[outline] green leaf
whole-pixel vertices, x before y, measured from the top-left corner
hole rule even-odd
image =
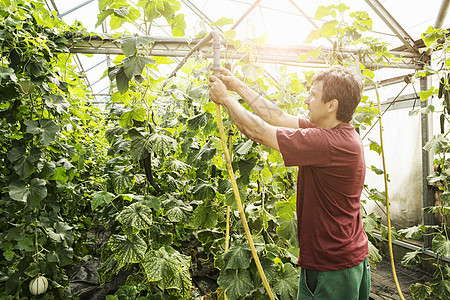
[[[289,219],[294,218],[294,213],[296,210],[296,193],[295,193],[286,201],[278,201],[275,206],[275,208],[277,211],[277,216],[281,217],[285,219]]]
[[[187,296],[189,293],[191,285],[191,281],[189,272],[190,262],[190,257],[181,254],[169,246],[165,246],[156,251],[151,251],[147,253],[142,264],[142,265],[147,276],[148,281],[157,283],[160,288],[164,290],[172,290],[172,293],[183,296]]]
[[[147,157],[152,151],[150,138],[151,136],[147,133],[142,133],[144,134],[139,133],[139,135],[133,136],[130,148],[130,154],[133,161],[138,161],[143,159]]]
[[[203,203],[197,206],[198,207],[194,210],[192,218],[194,226],[205,228],[210,228],[212,229],[217,225],[218,221],[218,212],[216,207],[212,205],[212,201],[207,201]]]
[[[178,36],[181,37],[185,35],[186,23],[184,19],[184,14],[178,14],[173,18],[167,19],[169,25],[171,26],[172,30],[171,32],[174,37]]]
[[[193,190],[193,194],[195,199],[198,200],[207,200],[215,198],[216,192],[215,188],[210,184],[208,183],[203,183],[196,185]]]
[[[379,175],[383,175],[384,173],[384,171],[380,169],[379,169],[376,167],[372,165],[371,165],[370,169],[376,174]]]
[[[137,52],[137,48],[138,48],[143,45],[149,44],[154,42],[154,39],[150,37],[134,35],[135,36],[125,36],[117,40],[122,43],[121,44],[121,48],[123,52],[126,57],[129,57],[136,54]]]
[[[56,140],[55,139],[56,134],[60,131],[60,127],[51,119],[39,119],[39,126],[37,121],[31,120],[26,121],[25,123],[27,126],[27,132],[36,135],[40,134],[40,141],[44,147],[50,146],[49,145]]]
[[[299,275],[297,270],[290,263],[284,264],[284,269],[281,273],[280,271],[275,278],[276,282],[273,286],[274,292],[278,295],[280,295],[280,299],[284,300],[284,299],[288,300],[289,299],[295,299],[297,295],[298,287],[298,279]]]
[[[26,186],[25,182],[21,181],[16,181],[11,183],[8,187],[9,191],[9,195],[12,199],[17,201],[26,202],[28,197],[29,191]]]
[[[424,150],[435,153],[435,154],[440,153],[444,151],[448,148],[449,144],[449,139],[444,136],[445,135],[439,134],[434,136],[433,136],[431,140],[427,142],[427,143],[423,148]]]
[[[253,141],[250,139],[249,139],[244,143],[239,145],[236,149],[235,152],[241,155],[245,155],[248,154],[248,153],[251,149],[253,145]]]
[[[404,234],[406,238],[417,240],[420,240],[425,232],[426,230],[425,226],[423,225],[416,225],[418,226],[408,227],[410,228],[401,229],[398,231],[400,234]]]
[[[382,151],[381,147],[378,142],[374,141],[369,139],[370,142],[369,149],[374,151],[380,155],[381,155],[381,151]]]
[[[173,207],[166,211],[166,214],[170,222],[173,222],[178,223],[184,220],[185,216],[184,212],[183,211],[180,207]]]
[[[136,180],[135,176],[126,172],[120,173],[116,173],[116,172],[111,174],[111,179],[114,191],[117,194],[122,194],[126,191],[130,189],[134,186]]]
[[[92,196],[91,208],[93,212],[99,205],[109,204],[111,201],[111,200],[115,198],[115,195],[106,191],[96,191]]]
[[[116,79],[117,86],[118,90],[121,94],[123,94],[128,90],[129,86],[129,82],[130,78],[126,75],[124,68],[125,67],[120,67],[120,68],[115,77]]]
[[[252,81],[256,82],[261,75],[263,71],[262,68],[254,64],[250,63],[247,63],[249,64],[245,64],[242,68],[242,71],[244,76],[251,79]]]
[[[425,32],[421,35],[424,42],[427,47],[429,47],[437,41],[437,40],[445,38],[445,31],[441,29],[435,29],[431,26],[429,26]]]
[[[51,179],[54,180],[58,180],[66,183],[69,178],[67,174],[66,173],[66,169],[63,167],[57,167],[54,174],[53,175]]]
[[[251,280],[250,272],[246,269],[227,269],[221,271],[219,276],[217,282],[225,291],[228,299],[232,300],[239,299],[244,296],[248,294],[253,288],[253,284]]]
[[[196,131],[203,127],[207,124],[211,117],[211,116],[209,113],[205,112],[202,113],[197,115],[187,120],[187,126],[188,130],[192,131]]]
[[[205,143],[198,153],[193,157],[193,166],[198,167],[206,163],[212,159],[215,155],[216,153],[216,149],[211,141],[207,141],[209,142]]]
[[[72,231],[73,227],[64,222],[58,221],[52,226],[54,227],[47,227],[46,230],[50,238],[56,242],[61,243],[65,243],[66,246],[70,246],[72,245],[74,241],[74,237]]]
[[[137,263],[141,262],[147,249],[147,245],[143,239],[136,234],[131,236],[112,235],[109,240],[108,244],[115,256],[120,267],[124,266],[130,263]]]
[[[37,206],[37,204],[47,196],[47,188],[45,187],[46,181],[42,179],[37,178],[33,178],[28,186],[24,181],[16,181],[10,184],[8,188],[9,188],[9,194],[12,199],[17,201],[26,202],[33,207]]]
[[[238,240],[229,248],[227,252],[224,253],[223,258],[226,263],[225,269],[246,269],[249,267],[252,256],[251,255],[251,251],[249,245],[244,241]]]
[[[294,246],[298,244],[297,239],[298,241],[297,234],[297,222],[295,218],[288,218],[280,217],[279,221],[279,225],[276,229],[276,233],[288,241],[289,241],[290,245]]]
[[[407,252],[403,257],[401,263],[405,266],[410,266],[415,267],[419,265],[421,261],[420,253],[421,254],[424,252],[421,250],[415,250],[417,251]]]
[[[124,209],[117,215],[116,219],[123,225],[127,227],[131,227],[138,231],[149,228],[152,224],[152,212],[150,208],[139,202],[135,202]]]
[[[431,289],[430,287],[424,284],[418,283],[416,283],[409,286],[412,295],[414,299],[428,299],[431,295],[432,290]]]
[[[154,64],[155,62],[154,60],[146,57],[142,56],[133,55],[133,56],[128,57],[123,60],[123,65],[124,71],[127,77],[130,79],[137,75],[141,75],[144,68],[146,64]]]
[[[369,240],[368,242],[369,246],[369,257],[375,262],[380,262],[382,261],[382,257],[380,253],[378,248]]]
[[[0,66],[0,78],[7,80],[9,79],[15,82],[17,81],[17,79],[16,75],[14,71],[14,69],[8,67],[2,66]]]
[[[441,280],[441,278],[435,278],[430,282],[430,286],[432,290],[432,293],[436,295],[440,299],[450,299],[450,280],[446,279],[447,280]]]
[[[176,140],[166,135],[156,133],[151,135],[150,140],[152,147],[154,151],[159,157],[164,158],[168,156],[168,155],[172,153],[172,151],[176,150]]]
[[[424,101],[433,96],[438,94],[438,89],[434,89],[436,88],[433,86],[432,86],[426,91],[420,91],[419,94],[421,101]]]
[[[433,238],[432,243],[432,248],[434,252],[445,257],[450,257],[450,240],[449,240],[444,236],[442,234],[438,234]]]
[[[227,18],[223,17],[218,20],[214,22],[210,23],[210,26],[217,26],[221,27],[225,25],[230,25],[234,23],[232,18]]]

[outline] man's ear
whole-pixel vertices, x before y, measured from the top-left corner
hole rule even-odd
[[[335,111],[337,112],[338,107],[339,103],[337,99],[334,99],[332,100],[327,103],[328,105],[328,112],[332,112]]]

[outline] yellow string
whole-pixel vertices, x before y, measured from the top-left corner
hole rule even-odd
[[[249,228],[246,219],[241,200],[239,192],[234,174],[231,163],[231,159],[229,151],[226,143],[226,139],[222,120],[221,109],[220,105],[216,104],[216,113],[219,129],[222,146],[225,157],[227,168],[233,189],[239,212],[247,239],[256,265],[259,273],[261,277],[262,281],[270,299],[275,300],[273,295],[257,254]]]

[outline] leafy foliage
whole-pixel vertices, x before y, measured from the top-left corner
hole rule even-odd
[[[2,135],[0,158],[2,162],[0,166],[0,209],[2,213],[0,219],[0,255],[5,259],[0,261],[0,271],[2,278],[0,285],[0,297],[31,298],[28,288],[30,279],[42,273],[51,283],[47,292],[52,297],[67,298],[68,278],[63,267],[76,263],[88,254],[96,252],[86,234],[93,224],[88,197],[102,186],[102,171],[97,165],[103,165],[106,153],[102,150],[102,115],[98,109],[90,105],[83,79],[76,73],[67,47],[86,34],[79,23],[69,27],[47,12],[42,2],[32,1],[13,1],[1,0],[0,5],[0,44],[2,51],[2,65],[0,69],[0,131]]]

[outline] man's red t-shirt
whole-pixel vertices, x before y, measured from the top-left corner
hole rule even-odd
[[[298,238],[300,251],[298,263],[302,268],[320,271],[341,270],[355,266],[362,262],[368,255],[368,240],[363,228],[360,210],[360,198],[364,183],[365,173],[365,162],[362,141],[352,125],[348,123],[343,123],[330,130],[319,128],[315,128],[314,124],[304,119],[299,119],[300,129],[281,128],[277,129],[277,139],[286,166],[299,166],[299,171],[297,183],[297,214]]]

